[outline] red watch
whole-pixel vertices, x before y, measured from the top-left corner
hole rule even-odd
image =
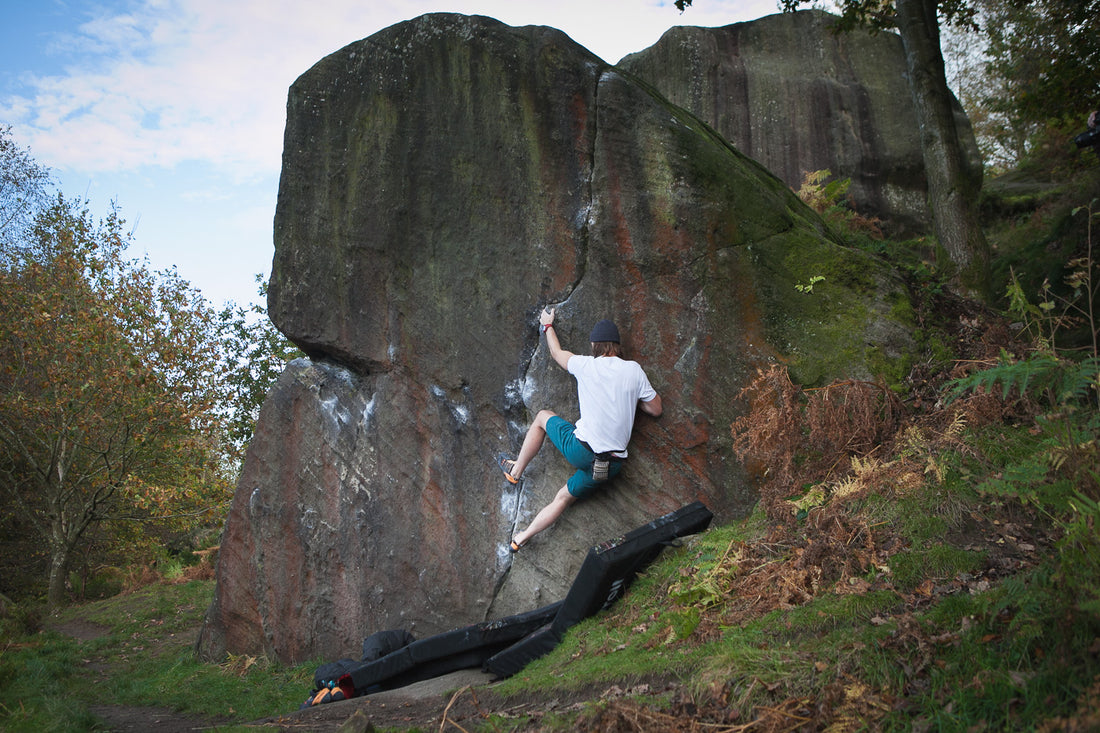
[[[553,323],[549,323],[547,324],[543,324],[542,326],[542,330],[544,333],[549,329],[553,327]]]

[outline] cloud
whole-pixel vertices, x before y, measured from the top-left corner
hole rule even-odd
[[[205,160],[238,177],[268,174],[278,168],[286,88],[296,72],[290,69],[304,49],[286,49],[297,40],[290,27],[256,29],[266,13],[279,11],[253,3],[188,2],[185,7],[175,3],[150,3],[133,8],[129,13],[94,17],[66,37],[69,61],[65,74],[30,79],[33,95],[6,100],[2,115],[18,124],[38,158],[78,170],[105,171],[130,170],[147,165],[170,168],[186,161]]]
[[[36,160],[54,169],[63,185],[80,189],[95,202],[118,201],[136,230],[139,244],[158,268],[174,266],[214,301],[250,302],[255,296],[254,272],[266,272],[271,263],[272,223],[280,167],[287,92],[294,80],[324,56],[395,23],[432,11],[487,15],[510,25],[555,26],[610,63],[652,44],[672,24],[723,25],[775,12],[775,0],[700,0],[682,16],[669,0],[313,0],[55,0],[40,6],[49,23],[69,22],[46,39],[35,29],[34,41],[50,71],[18,67],[35,54],[8,54],[6,78],[18,81],[19,95],[0,98],[0,121],[11,124],[20,146],[29,146]]]
[[[26,78],[28,93],[0,101],[0,117],[15,125],[38,159],[49,165],[84,171],[117,172],[152,166],[170,169],[182,163],[200,161],[213,166],[231,181],[245,181],[279,173],[287,89],[294,79],[325,55],[396,22],[425,13],[445,10],[492,16],[512,25],[537,24],[557,26],[610,62],[655,42],[663,30],[677,23],[722,24],[774,11],[774,0],[706,0],[682,16],[669,0],[592,3],[588,1],[456,0],[444,4],[434,0],[332,0],[312,3],[290,0],[136,0],[121,8],[100,7],[73,31],[55,38],[54,48],[64,50],[65,73]]]

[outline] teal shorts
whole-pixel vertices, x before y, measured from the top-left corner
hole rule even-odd
[[[572,466],[578,469],[567,481],[567,487],[570,494],[576,498],[582,498],[605,481],[597,481],[592,478],[592,466],[595,456],[591,450],[574,435],[575,425],[556,415],[548,419],[546,425],[547,436]],[[612,459],[609,466],[608,479],[615,477],[621,470],[623,461]]]

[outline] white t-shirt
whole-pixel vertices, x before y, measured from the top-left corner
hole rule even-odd
[[[620,457],[626,457],[626,450],[632,431],[638,401],[650,401],[657,396],[641,366],[636,362],[614,357],[598,357],[575,355],[568,360],[568,370],[577,380],[580,417],[575,426],[575,436],[586,443],[596,453],[613,452]]]

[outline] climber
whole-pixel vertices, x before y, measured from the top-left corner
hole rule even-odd
[[[575,377],[577,383],[580,417],[574,425],[549,410],[540,410],[529,428],[516,460],[500,458],[499,465],[509,483],[516,483],[547,437],[577,470],[525,530],[515,535],[509,547],[516,553],[533,536],[553,524],[567,507],[619,473],[625,459],[637,408],[654,417],[662,414],[662,402],[639,363],[623,359],[618,328],[609,319],[597,322],[590,334],[592,356],[577,355],[562,348],[554,329],[555,310],[544,308],[538,317],[552,360]]]

